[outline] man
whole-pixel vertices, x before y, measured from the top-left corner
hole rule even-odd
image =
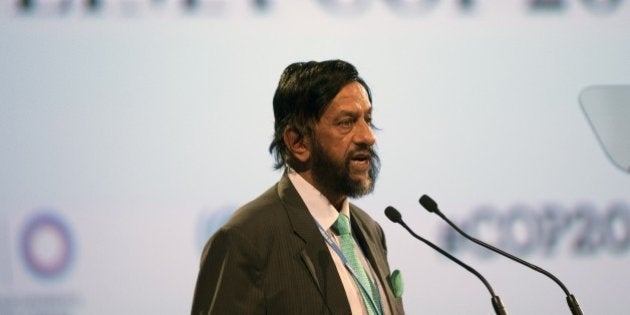
[[[348,197],[355,198],[371,192],[378,172],[379,160],[373,149],[376,140],[373,131],[371,97],[369,88],[352,65],[340,60],[291,64],[283,72],[274,97],[275,134],[269,150],[275,155],[277,169],[284,167],[285,171],[279,182],[259,197],[236,211],[232,218],[208,241],[203,253],[191,314],[403,314],[402,301],[392,290],[384,236],[380,226],[359,208],[349,203]]]

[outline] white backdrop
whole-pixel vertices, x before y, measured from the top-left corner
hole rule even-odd
[[[9,1],[0,4],[0,314],[54,314],[189,314],[201,247],[210,234],[235,208],[255,197],[279,178],[267,149],[273,129],[272,98],[280,73],[290,62],[339,58],[353,62],[374,91],[374,112],[382,170],[374,195],[355,201],[380,221],[388,237],[390,266],[402,270],[406,283],[404,302],[408,314],[493,314],[489,294],[476,278],[420,243],[385,218],[383,209],[393,204],[418,233],[448,249],[484,274],[511,314],[569,314],[562,291],[551,280],[503,258],[485,255],[473,246],[450,238],[444,223],[418,206],[419,195],[430,194],[446,214],[483,238],[554,272],[579,299],[585,314],[624,314],[629,310],[630,270],[630,175],[609,161],[578,102],[580,91],[591,85],[630,85],[630,6],[627,1],[509,1],[401,0],[201,1],[184,11],[186,1],[102,0],[91,11],[85,1],[61,0]],[[27,10],[17,4],[31,3]]]

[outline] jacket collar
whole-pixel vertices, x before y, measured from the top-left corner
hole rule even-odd
[[[347,300],[344,289],[329,251],[317,227],[313,218],[285,173],[279,182],[277,187],[279,196],[286,210],[291,225],[295,234],[304,242],[302,248],[295,254],[300,257],[320,292],[325,303],[329,308],[331,314],[333,314],[333,310],[342,310],[341,314],[350,314],[350,306]]]
[[[337,271],[326,244],[305,204],[300,197],[297,191],[285,173],[280,180],[277,187],[279,196],[285,207],[291,225],[296,235],[303,240],[304,245],[298,253],[318,288],[330,310],[344,310],[341,314],[350,314],[350,307]],[[384,246],[377,243],[374,232],[368,233],[369,228],[366,224],[366,214],[350,203],[351,222],[353,233],[382,285],[390,308],[390,314],[397,314],[394,297],[389,285],[386,257],[379,251],[372,250]],[[378,233],[383,233],[379,229]]]

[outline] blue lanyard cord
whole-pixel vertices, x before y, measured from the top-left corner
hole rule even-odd
[[[326,242],[335,252],[339,257],[346,268],[350,273],[354,279],[359,288],[362,290],[377,314],[382,315],[383,313],[382,306],[378,308],[375,302],[368,293],[369,292],[361,283],[358,279],[359,279],[355,272],[349,264],[347,259],[341,250],[326,231],[322,227],[316,220],[315,222],[317,225],[320,232],[324,238]],[[378,283],[378,281],[370,267],[371,275],[376,290],[375,294],[380,294]]]

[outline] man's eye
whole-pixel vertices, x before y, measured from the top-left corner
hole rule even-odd
[[[346,120],[341,120],[338,124],[339,126],[344,127],[350,127],[354,124],[354,120],[352,119],[344,119]]]

